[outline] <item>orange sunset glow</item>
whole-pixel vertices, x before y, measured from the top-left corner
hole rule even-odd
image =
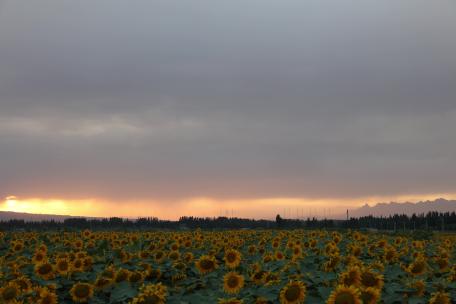
[[[342,217],[346,209],[353,209],[365,204],[373,205],[379,202],[415,202],[425,200],[434,200],[438,198],[456,199],[456,194],[429,194],[427,195],[411,195],[380,197],[370,197],[351,199],[314,199],[292,198],[270,198],[235,200],[219,200],[208,198],[195,198],[164,204],[157,201],[142,201],[138,200],[115,202],[99,199],[81,199],[77,200],[63,199],[21,198],[14,196],[8,196],[0,204],[0,211],[8,211],[28,213],[99,217],[125,217],[129,218],[148,217],[156,217],[164,219],[175,220],[182,216],[213,217],[222,216],[273,219],[277,213],[289,218],[325,217]]]

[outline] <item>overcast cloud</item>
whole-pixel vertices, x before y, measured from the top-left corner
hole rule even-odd
[[[127,198],[169,200],[203,196],[219,199],[286,197],[346,198],[414,193],[455,193],[456,174],[456,1],[409,0],[353,1],[349,0],[281,1],[113,1],[15,1],[0,1],[0,194],[75,198],[96,197],[115,200]]]

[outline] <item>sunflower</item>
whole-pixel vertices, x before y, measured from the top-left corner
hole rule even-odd
[[[82,259],[77,258],[72,262],[71,267],[71,271],[76,272],[82,272],[84,269],[84,263]]]
[[[92,233],[90,230],[86,229],[83,231],[82,232],[82,236],[85,238],[91,238],[89,237],[93,234]]]
[[[368,288],[361,290],[361,299],[363,304],[375,304],[379,301],[380,297],[380,291],[377,289],[372,287],[368,287]]]
[[[187,263],[189,263],[193,261],[194,257],[192,252],[186,252],[183,256],[183,260]]]
[[[178,260],[180,257],[180,253],[177,251],[172,251],[168,254],[168,258],[174,261]]]
[[[271,254],[267,253],[269,254],[265,254],[263,257],[263,263],[265,264],[271,262],[273,258]]]
[[[365,287],[372,287],[376,288],[380,290],[382,289],[384,283],[383,276],[371,270],[372,269],[366,268],[368,269],[364,269],[361,273],[361,284]]]
[[[411,263],[407,269],[407,271],[411,274],[415,276],[423,274],[426,270],[427,266],[425,260],[420,258]]]
[[[172,251],[176,251],[179,250],[179,244],[175,243],[173,243],[170,247],[170,248]]]
[[[94,284],[94,287],[97,289],[103,289],[108,286],[111,285],[112,281],[113,280],[102,276],[99,276],[96,280]]]
[[[346,286],[350,286],[352,285],[359,286],[361,282],[361,272],[358,266],[353,266],[339,276],[339,283]]]
[[[55,277],[54,268],[50,263],[46,262],[45,263],[41,263],[36,265],[34,271],[35,269],[35,274],[44,280],[50,280],[54,278]]]
[[[267,272],[259,270],[261,271],[256,272],[251,276],[251,280],[257,285],[260,285],[264,283],[265,273]]]
[[[140,259],[145,259],[149,258],[150,254],[149,251],[143,250],[141,251],[137,254]]]
[[[17,277],[14,281],[11,281],[16,284],[19,289],[24,293],[29,292],[32,290],[32,283],[29,278],[28,278],[25,276],[19,276],[21,277]]]
[[[127,280],[130,274],[130,271],[126,269],[120,268],[116,273],[114,278],[114,282],[119,283]]]
[[[361,304],[360,294],[358,290],[353,286],[348,287],[341,285],[339,285],[330,295],[326,303],[327,304]]]
[[[429,300],[429,304],[451,304],[451,301],[448,293],[438,292],[434,293],[433,292],[431,299]]]
[[[238,251],[233,249],[225,251],[225,257],[224,255],[225,264],[227,267],[232,269],[238,267],[241,261],[241,253]]]
[[[385,262],[391,264],[397,261],[398,256],[397,251],[393,246],[388,246],[385,250],[383,258]]]
[[[160,250],[159,249],[156,253],[155,251],[154,258],[157,263],[162,263],[164,260],[166,256],[164,252]]]
[[[211,272],[217,268],[217,263],[216,259],[212,256],[208,255],[204,255],[199,258],[199,259],[195,264],[200,273],[205,274]]]
[[[22,250],[24,247],[24,243],[20,241],[19,241],[12,243],[12,250],[17,253],[17,252],[22,251]]]
[[[58,259],[56,262],[55,268],[57,272],[61,275],[67,275],[70,269],[70,264],[68,260],[66,259]]]
[[[302,247],[300,246],[294,246],[292,249],[292,259],[295,260],[301,258],[303,253],[302,251]]]
[[[163,304],[166,302],[167,288],[160,283],[156,284],[152,284],[144,285],[140,288],[140,293],[132,300],[131,304],[146,304],[150,303],[159,304]]]
[[[86,272],[88,272],[92,270],[93,260],[94,259],[90,256],[86,256],[86,257],[82,259],[83,265],[83,270]]]
[[[424,281],[423,280],[419,280],[415,282],[414,282],[411,287],[417,289],[416,294],[416,295],[421,297],[424,296],[426,286]]]
[[[439,257],[435,259],[435,262],[438,266],[440,270],[441,271],[445,271],[450,265],[448,258],[440,257]]]
[[[13,303],[20,294],[20,291],[18,287],[15,283],[11,282],[10,282],[5,285],[5,286],[0,288],[0,303]]]
[[[285,286],[281,289],[279,297],[280,301],[281,304],[297,304],[304,303],[304,301],[306,293],[306,288],[302,281],[291,281]]]
[[[84,246],[84,244],[82,240],[77,240],[73,242],[72,246],[77,250],[81,250]]]
[[[279,250],[275,252],[274,255],[274,259],[278,261],[284,260],[285,259],[285,255]]]
[[[379,261],[377,261],[373,262],[370,266],[370,268],[376,270],[380,272],[383,272],[385,267],[383,263]]]
[[[54,293],[56,292],[51,291],[47,288],[43,288],[40,290],[38,304],[57,304],[57,295]]]
[[[275,285],[280,283],[280,278],[278,274],[276,273],[270,272],[266,272],[264,276],[264,279],[265,285],[269,286],[271,285]]]
[[[242,289],[244,285],[244,277],[235,272],[230,272],[226,274],[225,273],[223,280],[223,288],[226,293],[233,294],[239,293],[240,289]]]
[[[37,250],[32,258],[32,261],[36,264],[43,263],[46,259],[46,253],[47,252],[38,250],[38,252]]]
[[[171,282],[172,280],[173,284],[175,284],[186,279],[187,277],[188,276],[184,273],[178,273],[172,276],[171,277]]]
[[[360,256],[362,252],[362,250],[360,246],[354,245],[356,246],[352,246],[351,249],[351,254],[354,256]]]
[[[327,272],[335,271],[335,269],[338,265],[340,261],[340,257],[337,255],[333,256],[331,256],[331,257],[328,261],[324,263],[324,270]]]
[[[70,295],[72,296],[72,300],[75,302],[80,303],[84,303],[88,302],[89,299],[93,297],[94,290],[92,285],[87,283],[77,283],[75,284],[74,284],[70,291]]]

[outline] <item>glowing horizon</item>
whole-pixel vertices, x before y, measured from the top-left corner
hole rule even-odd
[[[156,217],[161,219],[174,220],[182,216],[213,217],[219,216],[273,219],[277,213],[286,218],[307,217],[339,217],[344,214],[346,209],[354,209],[366,204],[373,205],[384,202],[414,202],[432,200],[439,198],[456,199],[456,194],[441,193],[439,194],[383,196],[375,196],[359,198],[343,199],[328,198],[324,199],[298,198],[264,198],[254,199],[220,200],[210,198],[200,197],[177,201],[169,204],[164,204],[158,201],[140,200],[123,201],[119,202],[93,198],[81,199],[31,198],[22,198],[12,195],[7,196],[0,203],[0,211],[7,211],[23,213],[78,216],[97,217],[122,217],[127,218],[150,217]]]

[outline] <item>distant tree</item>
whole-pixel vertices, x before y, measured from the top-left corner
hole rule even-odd
[[[280,228],[283,226],[283,220],[279,214],[277,214],[276,217],[276,225],[279,229]]]

